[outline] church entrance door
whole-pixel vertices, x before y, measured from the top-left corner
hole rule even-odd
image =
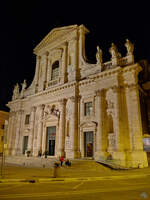
[[[87,132],[84,132],[84,149],[85,155],[83,156],[88,157],[93,157],[93,132],[91,131]]]
[[[48,155],[53,156],[55,155],[55,147],[56,133],[56,126],[50,126],[52,127],[47,127],[47,146],[46,150],[48,153]]]
[[[28,136],[24,136],[23,147],[23,153],[24,155],[28,147]]]

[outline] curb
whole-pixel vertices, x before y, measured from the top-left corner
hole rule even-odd
[[[51,182],[55,183],[60,182],[65,182],[82,181],[91,181],[110,180],[125,179],[129,179],[140,178],[150,176],[150,174],[143,174],[141,175],[129,175],[123,176],[125,175],[120,176],[116,176],[94,177],[86,177],[70,178],[48,178],[44,179],[40,178],[34,179],[0,179],[0,184],[3,183],[46,183]]]

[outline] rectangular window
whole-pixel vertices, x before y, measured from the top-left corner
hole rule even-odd
[[[85,103],[85,116],[91,116],[92,114],[92,102],[89,102]]]
[[[26,115],[25,120],[25,124],[29,124],[30,116],[31,115]]]
[[[1,140],[3,143],[4,140],[4,136],[1,136]]]
[[[4,124],[2,124],[1,129],[4,129]]]

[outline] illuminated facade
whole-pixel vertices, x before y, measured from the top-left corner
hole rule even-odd
[[[10,116],[8,132],[8,142],[9,154],[16,155],[24,154],[27,150],[31,152],[32,156],[36,156],[40,153],[44,154],[46,151],[49,156],[58,156],[62,155],[68,158],[77,158],[92,157],[96,160],[106,160],[111,157],[117,164],[128,167],[144,167],[148,166],[146,153],[143,152],[142,131],[139,96],[138,81],[138,74],[142,69],[138,63],[134,63],[133,51],[134,47],[130,41],[126,40],[127,55],[123,58],[113,42],[109,51],[111,58],[110,62],[103,63],[102,51],[97,45],[96,64],[90,64],[86,61],[85,50],[85,35],[89,31],[82,25],[80,26],[74,25],[54,29],[41,41],[33,51],[37,55],[35,74],[32,84],[26,89],[26,82],[23,83],[21,91],[19,91],[19,87],[17,83],[13,92],[12,101],[7,104],[10,109]]]
[[[4,151],[4,143],[6,143],[5,136],[4,134],[6,134],[6,127],[8,123],[9,115],[9,113],[4,111],[1,111],[0,109],[0,153]]]

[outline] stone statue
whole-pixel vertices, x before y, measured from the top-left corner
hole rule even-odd
[[[112,58],[117,58],[122,56],[120,55],[122,54],[118,53],[118,50],[115,44],[113,42],[112,45],[110,49],[109,48],[110,55],[111,53]]]
[[[103,63],[102,52],[102,51],[99,47],[98,45],[97,47],[97,51],[96,56],[97,64],[102,64]]]
[[[127,49],[127,55],[132,55],[134,50],[134,46],[127,38],[126,40],[125,46]]]
[[[24,82],[22,84],[21,97],[22,99],[24,92],[24,91],[27,85],[26,82],[26,80],[24,80]]]
[[[18,82],[14,87],[12,99],[13,100],[17,99],[19,96],[19,87]]]
[[[25,79],[24,82],[22,84],[22,91],[25,90],[26,86],[27,86],[26,81]]]

